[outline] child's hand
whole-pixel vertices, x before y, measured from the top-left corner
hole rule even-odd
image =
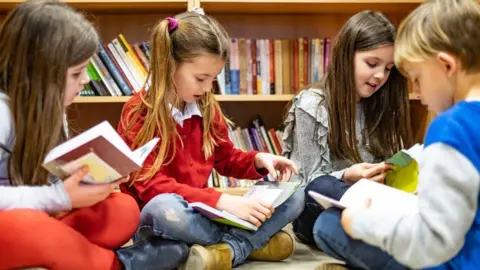
[[[354,217],[360,212],[364,211],[370,208],[370,206],[371,200],[367,200],[363,205],[353,207],[349,207],[344,210],[343,210],[341,218],[341,223],[345,231],[351,238],[355,239],[359,239],[358,237],[354,236],[352,229],[352,225]]]
[[[88,168],[84,167],[76,172],[68,178],[64,180],[64,187],[69,197],[71,202],[72,208],[79,208],[88,207],[93,205],[103,200],[109,196],[112,191],[122,183],[127,181],[129,178],[123,178],[114,182],[106,184],[96,184],[86,185],[81,183],[81,180],[86,176],[88,172]]]
[[[227,194],[222,194],[216,206],[217,209],[226,211],[232,214],[257,226],[259,226],[269,218],[270,218],[274,210],[271,205],[264,203],[257,198],[246,198],[239,196],[234,196]]]
[[[374,164],[370,163],[361,163],[353,165],[345,170],[343,180],[354,183],[358,181],[363,178],[380,183],[383,183],[387,173],[391,170],[392,166],[383,162]]]
[[[266,168],[272,176],[272,177],[278,181],[289,181],[292,175],[292,170],[296,174],[298,174],[298,170],[295,164],[290,160],[284,157],[274,155],[266,153],[258,153],[255,157],[255,167],[258,169]],[[280,174],[277,173],[279,170]]]

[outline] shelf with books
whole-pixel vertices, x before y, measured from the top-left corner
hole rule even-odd
[[[399,24],[407,14],[423,1],[420,0],[260,0],[200,0],[201,5],[205,12],[216,18],[227,30],[231,37],[237,40],[239,60],[243,59],[241,49],[243,40],[258,44],[258,40],[274,42],[274,49],[277,49],[276,42],[280,41],[281,55],[282,62],[279,66],[288,67],[286,73],[282,67],[280,74],[283,78],[284,94],[295,94],[305,86],[322,78],[322,59],[323,61],[323,72],[328,64],[326,59],[330,57],[330,51],[335,41],[335,37],[342,26],[356,12],[367,9],[384,12],[395,25]],[[412,93],[408,95],[411,102],[411,129],[416,141],[422,141],[429,117],[426,109],[420,104],[418,95]],[[264,115],[268,123],[280,124],[288,108],[281,107],[280,103],[272,103],[267,110],[275,111],[275,115],[269,112]],[[222,103],[222,107],[227,107],[234,116],[236,123],[242,116],[232,106],[241,107],[243,103],[239,102],[232,104]],[[241,61],[235,65],[240,66],[240,81],[242,81],[242,65]],[[276,70],[276,60],[279,58],[275,55],[275,60],[270,60]],[[249,52],[247,44],[247,64],[248,62],[248,53],[253,56],[253,49]],[[289,56],[284,56],[286,46]],[[266,64],[267,72],[272,65]],[[232,78],[237,79],[238,74],[233,74]],[[255,104],[251,104],[252,110],[256,109]],[[288,81],[285,89],[285,77]],[[269,72],[274,75],[276,81],[277,74]],[[299,60],[303,57],[303,65]],[[305,46],[300,46],[302,40]],[[260,63],[262,72],[264,66]],[[274,92],[272,86],[269,91]],[[265,78],[261,77],[263,84]],[[303,53],[299,50],[303,47]],[[275,123],[275,117],[279,120]],[[299,80],[303,78],[303,83]]]
[[[67,3],[76,8],[84,11],[88,11],[106,13],[137,13],[148,12],[148,13],[161,11],[166,12],[179,12],[185,10],[187,7],[187,0],[63,0]],[[0,2],[0,12],[6,12],[10,10],[20,3],[24,2],[24,0],[4,0]]]
[[[294,95],[287,95],[216,95],[215,97],[217,101],[222,102],[287,102],[291,101]],[[86,104],[91,103],[125,103],[131,96],[118,96],[114,97],[110,96],[80,96],[75,98],[74,103],[80,104],[82,103]],[[410,92],[409,97],[410,100],[418,100],[421,98],[416,94]]]
[[[224,102],[289,102],[293,97],[293,95],[216,95],[215,97],[217,101]],[[125,103],[131,96],[80,96],[75,98],[74,103]]]
[[[377,10],[387,12],[399,12],[406,13],[413,9],[420,4],[423,0],[201,0],[202,7],[210,12],[217,13],[243,13],[250,14],[254,13],[296,14],[327,14],[354,13],[366,9]]]

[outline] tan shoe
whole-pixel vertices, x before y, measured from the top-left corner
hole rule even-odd
[[[223,244],[217,244],[205,247],[198,245],[193,245],[190,249],[188,257],[186,261],[180,268],[182,270],[209,270],[226,269],[224,270],[232,269],[232,254],[230,249],[227,244],[221,243]]]
[[[325,263],[327,264],[323,264],[315,268],[315,270],[348,270],[348,267],[344,265],[331,263]]]
[[[268,261],[275,262],[283,260],[287,258],[292,255],[295,250],[295,241],[293,237],[288,233],[284,231],[280,231],[273,236],[271,238],[265,245],[263,248],[255,250],[250,254],[249,259],[253,260],[262,261]]]

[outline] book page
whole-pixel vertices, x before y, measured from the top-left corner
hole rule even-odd
[[[147,157],[155,147],[159,141],[159,138],[155,138],[153,139],[144,145],[138,148],[133,152],[133,156],[135,160],[136,163],[141,167]]]
[[[236,216],[225,211],[219,210],[200,202],[190,203],[190,206],[198,212],[213,221],[228,225],[237,227],[249,230],[257,230],[257,227],[251,223],[237,217]]]
[[[258,198],[262,200],[264,202],[268,204],[273,205],[273,204],[282,193],[283,191],[284,190],[280,189],[269,188],[269,186],[263,186],[255,185],[243,196],[246,198]]]
[[[349,188],[341,198],[340,203],[348,207],[364,203],[369,199],[371,200],[370,208],[386,211],[394,211],[409,214],[418,212],[418,197],[412,194],[392,188],[388,186],[364,179],[362,179]]]
[[[405,152],[409,155],[409,156],[417,161],[417,163],[420,163],[421,157],[424,149],[422,148],[424,147],[423,144],[415,144],[410,148],[406,150],[401,150]]]
[[[340,209],[345,209],[346,207],[346,205],[344,205],[340,202],[336,200],[326,196],[313,191],[309,191],[308,194],[319,204],[325,209],[331,208],[332,207],[336,207]]]
[[[100,184],[109,183],[117,180],[123,177],[117,171],[110,166],[94,153],[90,153],[80,158],[68,163],[61,168],[67,175],[71,175],[81,168],[82,166],[86,166],[89,168],[89,172],[82,181],[89,183],[96,183]]]

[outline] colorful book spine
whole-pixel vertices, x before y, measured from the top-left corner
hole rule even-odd
[[[122,92],[124,96],[129,96],[132,94],[131,90],[127,84],[117,68],[112,60],[106,51],[103,45],[100,45],[99,48],[99,53],[98,53],[101,59],[106,66],[115,81]]]

